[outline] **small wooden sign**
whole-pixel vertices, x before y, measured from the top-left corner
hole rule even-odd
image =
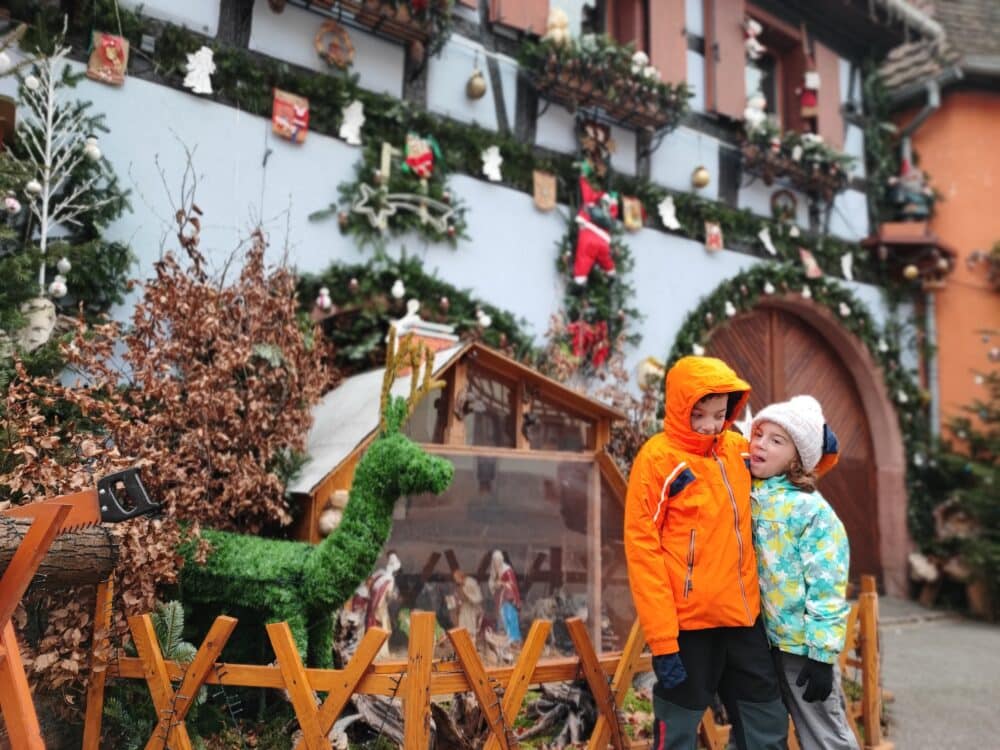
[[[308,130],[309,114],[309,99],[275,88],[272,113],[272,129],[275,134],[294,143],[301,143],[305,141]]]
[[[547,212],[552,210],[556,207],[557,195],[556,178],[554,174],[538,170],[533,171],[533,190],[534,204],[539,210]]]

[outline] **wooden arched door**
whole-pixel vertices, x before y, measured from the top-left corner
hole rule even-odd
[[[822,404],[826,418],[840,440],[841,454],[837,467],[820,481],[819,488],[843,522],[850,540],[851,556],[851,579],[856,581],[861,574],[871,573],[881,577],[878,501],[871,429],[858,391],[847,369],[818,330],[787,310],[763,306],[729,321],[714,332],[707,352],[726,361],[752,386],[750,405],[755,415],[767,404],[801,394],[812,394]]]

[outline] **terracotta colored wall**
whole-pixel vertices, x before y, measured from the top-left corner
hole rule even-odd
[[[957,267],[950,277],[946,289],[937,294],[938,353],[942,423],[959,413],[962,406],[985,393],[974,381],[974,370],[989,370],[988,348],[1000,345],[1000,336],[994,336],[989,344],[983,342],[981,330],[987,328],[1000,329],[1000,296],[987,285],[983,266],[969,269],[965,260],[973,250],[988,250],[1000,237],[1000,94],[984,92],[957,92],[944,94],[941,109],[932,115],[917,132],[913,142],[923,168],[930,175],[933,185],[945,198],[937,204],[932,229],[959,254]]]

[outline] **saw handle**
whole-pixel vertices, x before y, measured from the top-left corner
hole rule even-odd
[[[157,511],[161,506],[152,501],[148,495],[136,468],[131,468],[105,476],[97,484],[101,522],[114,523],[125,521]]]

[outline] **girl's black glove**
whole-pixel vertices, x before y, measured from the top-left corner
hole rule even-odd
[[[802,698],[807,702],[823,701],[831,694],[833,686],[833,664],[822,662],[809,658],[797,677],[796,685],[800,687],[807,685]]]

